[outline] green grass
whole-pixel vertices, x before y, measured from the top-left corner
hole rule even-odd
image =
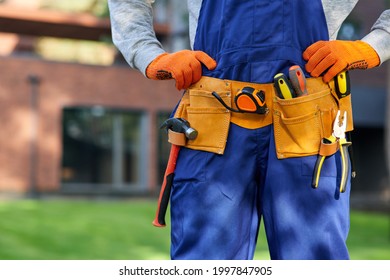
[[[156,228],[151,225],[155,210],[155,201],[139,200],[97,201],[77,200],[18,200],[14,201],[0,201],[0,259],[10,259],[43,260],[58,259],[63,260],[70,259],[139,260],[169,259],[169,228]],[[352,259],[390,259],[390,223],[388,215],[357,212],[353,212],[351,218],[351,231],[348,243]],[[263,231],[261,231],[255,259],[269,259]]]
[[[350,249],[351,257],[354,259],[381,260],[379,259],[390,260],[390,218],[388,214],[381,214],[381,215],[369,213],[353,213],[351,216],[351,226],[349,238],[347,244]]]
[[[0,259],[139,259],[169,259],[169,229],[157,229],[151,225],[155,203],[146,201],[120,201],[116,202],[98,201],[74,201],[70,200],[48,201],[24,201],[0,202]]]

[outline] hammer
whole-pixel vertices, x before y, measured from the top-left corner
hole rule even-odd
[[[182,118],[169,118],[162,124],[161,128],[167,128],[168,134],[175,135],[175,137],[169,137],[168,141],[172,144],[169,157],[168,162],[159,196],[158,205],[155,218],[152,224],[157,227],[166,227],[165,216],[169,201],[171,189],[173,183],[174,173],[178,156],[180,149],[180,147],[185,145],[185,140],[188,139],[193,140],[197,137],[198,133],[195,129],[191,128],[189,122]]]

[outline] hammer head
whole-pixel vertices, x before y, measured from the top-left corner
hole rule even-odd
[[[186,120],[182,118],[169,118],[162,124],[161,128],[166,128],[178,133],[184,133],[187,138],[191,140],[193,140],[197,137],[198,133],[195,129],[191,128],[189,122]]]

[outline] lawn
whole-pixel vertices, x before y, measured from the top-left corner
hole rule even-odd
[[[169,228],[156,228],[151,225],[155,210],[155,201],[141,200],[117,200],[113,201],[101,200],[18,200],[14,201],[0,201],[0,259],[25,259],[29,260],[56,259],[91,259],[116,260],[121,259],[132,260],[169,259]],[[357,212],[353,212],[351,218],[351,231],[348,243],[352,259],[385,259],[390,260],[390,220],[388,215]],[[255,259],[269,259],[263,231],[261,231]]]

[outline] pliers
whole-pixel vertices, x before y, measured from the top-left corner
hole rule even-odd
[[[336,144],[338,149],[340,150],[342,167],[341,174],[341,178],[339,190],[342,194],[346,190],[347,178],[351,168],[349,158],[348,148],[351,144],[351,142],[348,142],[345,135],[347,123],[347,114],[345,111],[342,117],[339,109],[333,125],[333,132],[331,136],[327,138],[322,138],[322,145],[332,145]],[[314,174],[312,182],[312,187],[316,188],[318,187],[321,170],[325,159],[328,156],[320,153],[318,157],[315,165]]]

